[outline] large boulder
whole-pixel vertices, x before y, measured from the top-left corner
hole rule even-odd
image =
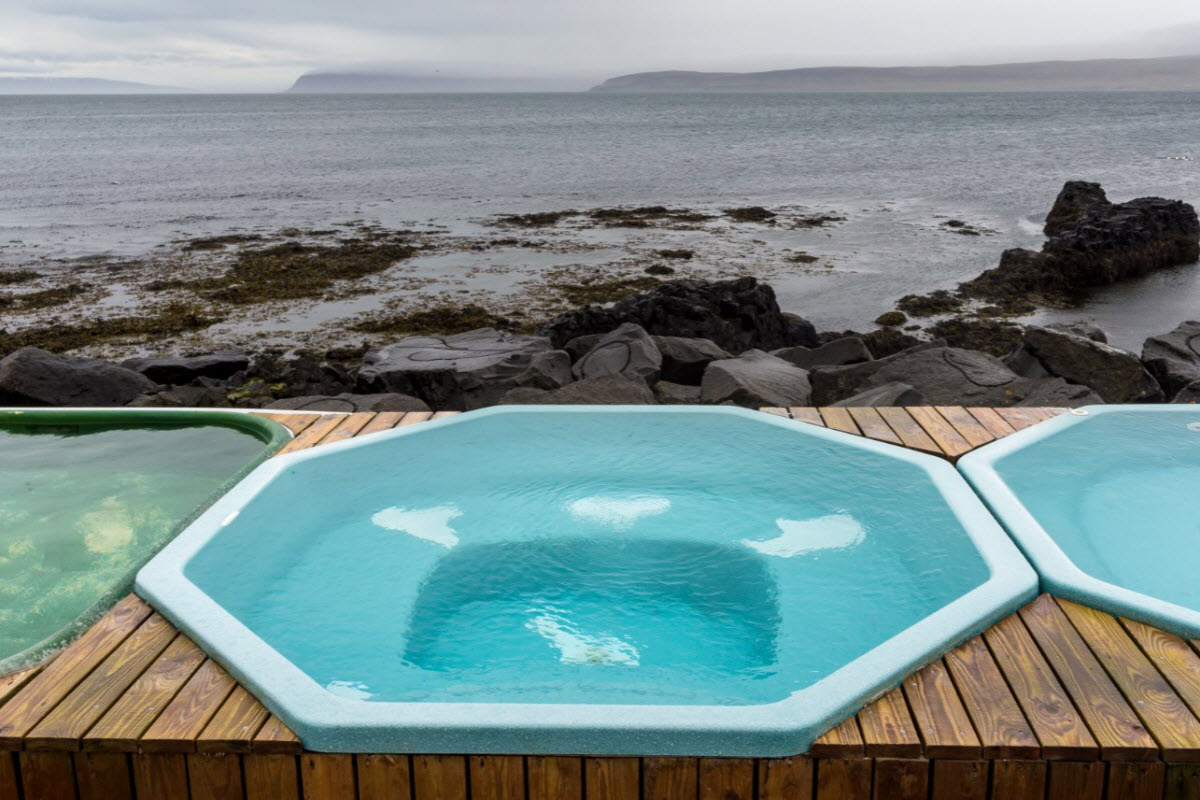
[[[833,405],[858,393],[859,388],[874,374],[890,363],[907,355],[931,348],[946,347],[945,340],[934,340],[919,344],[884,357],[864,362],[839,366],[819,366],[812,369],[809,375],[813,391],[812,402],[818,406]]]
[[[1051,210],[1048,214],[1044,226],[1044,234],[1048,237],[1056,236],[1071,230],[1076,227],[1085,213],[1094,208],[1101,208],[1110,204],[1105,192],[1099,183],[1081,181],[1068,181],[1060,192]]]
[[[667,381],[660,381],[653,386],[654,396],[659,404],[668,405],[696,405],[701,403],[701,390],[699,386],[674,383]]]
[[[1107,403],[1159,402],[1164,398],[1158,383],[1133,354],[1103,343],[1069,333],[1030,325],[1024,330],[1022,347],[1005,362],[1017,373],[1029,377],[1055,376],[1092,389]]]
[[[998,406],[1030,405],[1075,406],[1102,402],[1101,398],[1087,387],[1071,385],[1060,378],[1031,379],[1019,376],[996,357],[980,352],[948,347],[939,347],[901,354],[872,375],[863,385],[863,389],[876,388],[895,382],[909,384],[932,405]]]
[[[600,377],[584,379],[550,391],[531,388],[518,388],[510,391],[501,399],[501,404],[542,405],[647,405],[656,403],[655,396],[645,381],[620,375],[608,375]]]
[[[656,343],[641,326],[633,323],[626,323],[602,337],[572,368],[572,373],[578,379],[601,377],[607,375],[622,375],[652,383],[658,380],[662,367],[663,357]]]
[[[1171,402],[1174,404],[1193,404],[1200,403],[1200,379],[1186,386],[1177,393]]]
[[[927,404],[925,398],[910,385],[896,381],[884,384],[857,394],[851,397],[833,404],[840,407],[861,407],[865,406],[880,407],[907,406],[918,406]]]
[[[542,337],[513,335],[487,328],[456,335],[409,337],[396,343],[368,351],[358,372],[356,390],[360,393],[399,393],[413,396],[438,409],[470,410],[497,403],[510,390],[520,387],[546,388],[563,385],[570,380],[569,357],[561,350],[556,356],[548,339]]]
[[[624,298],[607,307],[594,305],[569,311],[555,318],[540,332],[550,339],[554,347],[561,347],[571,340],[584,335],[609,333],[623,323],[634,322],[653,335],[709,339],[730,353],[740,353],[752,348],[769,349],[798,345],[816,346],[817,338],[815,328],[802,318],[781,312],[772,288],[751,277],[715,282],[683,280],[664,283],[645,293]]]
[[[197,408],[228,407],[232,405],[228,397],[228,390],[214,379],[200,378],[191,384],[182,386],[172,386],[160,392],[140,396],[126,404],[132,407],[184,407]]]
[[[776,350],[771,353],[805,370],[810,370],[819,366],[839,366],[860,363],[873,360],[873,356],[862,339],[857,337],[845,337],[827,343],[815,348],[798,346]]]
[[[1068,333],[1098,342],[1108,344],[1108,339],[1104,331],[1094,324],[1084,320],[1078,320],[1069,322],[1052,323],[1044,326],[1052,330]]]
[[[0,360],[0,404],[24,406],[123,406],[142,395],[152,393],[159,388],[156,383],[138,372],[99,359],[66,357],[35,348],[23,348]]]
[[[209,354],[196,356],[150,357],[128,359],[121,363],[123,367],[139,372],[157,383],[178,386],[187,384],[198,378],[226,379],[250,366],[251,360],[247,354],[234,351],[222,351]]]
[[[713,361],[731,358],[732,355],[711,341],[706,339],[669,336],[654,336],[654,341],[662,355],[661,378],[664,381],[693,386],[698,386],[709,363]]]
[[[281,399],[268,404],[264,408],[282,410],[328,411],[351,413],[356,412],[404,412],[415,411],[426,412],[432,409],[424,402],[417,398],[397,393],[364,394],[342,393],[335,396],[306,396]]]
[[[1168,397],[1173,397],[1186,386],[1200,378],[1200,321],[1192,320],[1182,323],[1169,333],[1148,338],[1144,343],[1141,355],[1141,359],[1146,368],[1157,380]]]
[[[772,407],[805,406],[810,404],[812,391],[807,372],[786,361],[759,350],[750,350],[735,358],[711,362],[704,373],[701,385],[701,400],[706,404],[734,403],[738,405],[753,408],[768,406]]]

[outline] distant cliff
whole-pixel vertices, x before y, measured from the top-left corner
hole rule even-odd
[[[88,78],[62,77],[39,77],[0,77],[0,95],[83,94],[123,94],[186,93],[191,90],[133,82]]]
[[[1200,90],[1200,55],[1150,59],[1117,59],[1078,61],[1055,61],[976,66],[930,67],[820,67],[748,73],[731,73],[672,71],[640,73],[612,78],[590,90],[594,92],[652,92],[675,93],[715,92],[874,92],[907,91],[1121,91]]]
[[[329,73],[309,73],[300,76],[287,91],[291,93],[374,93],[378,94],[397,93],[442,93],[578,91],[587,87],[579,82],[550,79],[501,78],[411,75],[382,73]]]

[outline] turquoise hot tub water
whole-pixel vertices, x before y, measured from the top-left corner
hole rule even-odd
[[[216,496],[285,442],[289,434],[273,422],[240,414],[216,412],[0,410],[0,674],[29,663],[68,640],[130,587],[135,571]]]
[[[486,410],[271,460],[210,509],[138,575],[138,590],[241,678],[314,749],[369,752],[527,752],[769,755],[800,752],[823,730],[922,663],[1033,597],[1034,574],[953,468],[941,460],[755,412],[727,409],[501,409]]]
[[[1191,638],[1200,634],[1200,407],[1180,406],[1102,406],[1076,410],[981,448],[963,458],[958,465],[1032,561],[1047,591],[1115,613],[1144,621]]]

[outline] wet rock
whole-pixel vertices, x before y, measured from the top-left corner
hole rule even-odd
[[[818,406],[833,405],[858,393],[860,387],[879,370],[898,358],[927,349],[946,346],[943,340],[935,340],[931,342],[917,344],[899,352],[862,363],[840,366],[817,366],[811,370],[809,376],[812,387],[812,403]]]
[[[541,332],[556,347],[561,347],[574,338],[590,334],[606,334],[627,321],[639,324],[652,335],[709,339],[728,352],[739,353],[752,348],[771,349],[796,345],[813,346],[817,344],[816,332],[811,324],[799,317],[781,312],[771,287],[750,277],[717,282],[682,280],[663,283],[642,294],[626,297],[607,307],[593,305],[569,311],[555,318]]]
[[[894,310],[883,313],[876,318],[875,323],[882,326],[897,326],[905,324],[909,318],[901,311]]]
[[[252,359],[249,367],[229,377],[228,382],[231,388],[240,388],[255,380],[259,380],[271,386],[273,393],[290,396],[333,395],[350,390],[354,383],[350,370],[341,364],[326,358],[321,354],[311,351],[302,350],[285,359],[270,353],[256,354]]]
[[[153,394],[141,395],[126,405],[132,407],[173,407],[210,408],[229,407],[233,404],[228,399],[225,387],[186,385],[184,386],[174,386],[164,391]]]
[[[776,214],[760,206],[751,206],[749,207],[733,208],[724,210],[724,214],[735,222],[766,222],[774,219]]]
[[[1082,320],[1070,322],[1052,323],[1045,326],[1046,328],[1083,337],[1093,341],[1107,344],[1108,340],[1104,331],[1092,323]]]
[[[1021,345],[1023,330],[1021,326],[1006,321],[984,318],[969,318],[954,317],[941,320],[928,328],[928,333],[932,336],[946,341],[949,346],[972,350],[978,350],[999,357],[1005,357]]]
[[[1148,338],[1144,343],[1140,358],[1147,369],[1158,381],[1167,397],[1173,397],[1185,387],[1200,378],[1200,321],[1193,320],[1182,323],[1169,333]]]
[[[1177,393],[1170,403],[1177,404],[1193,404],[1200,403],[1200,379],[1187,385]]]
[[[428,336],[410,337],[393,344],[368,351],[358,372],[356,388],[359,393],[394,392],[418,397],[434,408],[458,410],[473,409],[495,404],[510,390],[536,382],[541,376],[553,381],[555,377],[530,374],[546,368],[546,360],[535,360],[535,356],[552,350],[551,342],[541,337],[512,335],[488,328],[451,336]]]
[[[154,393],[159,387],[155,382],[138,372],[98,359],[66,357],[35,348],[22,348],[0,360],[0,404],[23,406],[122,406],[145,394]]]
[[[588,353],[575,363],[571,371],[577,379],[595,378],[607,375],[622,375],[633,378],[638,378],[650,383],[657,381],[661,372],[663,358],[656,343],[641,326],[633,323],[625,323],[600,339]]]
[[[1159,402],[1164,398],[1158,383],[1133,354],[1100,342],[1066,332],[1035,326],[1025,328],[1022,346],[1009,364],[1019,374],[1036,378],[1038,371],[1031,362],[1035,362],[1045,375],[1060,377],[1071,383],[1086,386],[1094,390],[1107,403]]]
[[[898,355],[864,382],[863,389],[878,388],[888,383],[897,382],[909,384],[931,404],[982,406],[1045,405],[1075,406],[1102,402],[1101,398],[1087,387],[1072,385],[1060,378],[1032,379],[1019,376],[996,357],[980,352],[948,347],[935,347]]]
[[[656,404],[655,395],[643,380],[630,378],[620,375],[607,375],[601,377],[584,379],[552,391],[524,388],[518,388],[507,392],[501,400],[500,404],[559,405],[645,405]]]
[[[669,336],[657,336],[653,338],[662,356],[661,381],[699,387],[705,368],[713,361],[731,358],[730,354],[711,341],[706,339]]]
[[[573,380],[571,358],[565,350],[551,350],[535,353],[531,356],[528,368],[521,372],[513,379],[517,387],[550,390],[561,388]]]
[[[240,371],[246,370],[250,364],[250,357],[245,353],[233,351],[222,351],[204,355],[183,357],[155,357],[127,359],[121,366],[141,373],[156,383],[177,386],[187,384],[199,377],[226,379]]]
[[[575,363],[594,347],[607,334],[601,333],[578,336],[566,342],[562,345],[562,349],[568,353],[572,362]]]
[[[918,406],[927,404],[925,398],[910,385],[905,383],[893,381],[854,395],[848,399],[832,404],[841,407],[865,407]]]
[[[308,396],[287,398],[275,401],[264,407],[271,409],[288,410],[329,411],[352,413],[357,412],[385,412],[431,411],[430,407],[420,399],[399,393],[360,394],[342,393],[335,396]]]
[[[717,404],[729,401],[745,407],[756,408],[766,406],[804,406],[810,404],[812,391],[807,372],[782,359],[759,350],[750,350],[735,358],[711,362],[704,373],[701,385],[701,398],[704,403]]]
[[[701,403],[701,388],[696,385],[686,385],[665,381],[660,381],[653,386],[653,393],[659,404],[670,405],[695,405]]]
[[[1076,227],[1086,212],[1094,208],[1102,208],[1109,203],[1105,192],[1099,183],[1080,181],[1069,181],[1063,187],[1045,221],[1044,234],[1048,237],[1056,236],[1069,231]]]
[[[805,370],[810,370],[819,366],[838,366],[865,362],[873,360],[873,356],[860,337],[847,337],[832,341],[815,348],[798,347],[784,348],[772,351],[772,355],[783,359]]]

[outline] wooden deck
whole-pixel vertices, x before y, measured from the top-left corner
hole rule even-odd
[[[1047,595],[907,678],[900,686],[820,738],[808,755],[784,759],[754,759],[323,754],[304,752],[296,737],[217,664],[142,601],[131,594],[55,658],[37,668],[0,678],[0,800],[260,799],[545,800],[922,800],[991,800],[1200,798],[1200,644]],[[766,411],[954,459],[980,445],[1062,412],[1058,409],[973,409],[941,407],[897,409],[791,408]],[[430,414],[271,415],[296,433],[286,452],[425,421]]]

